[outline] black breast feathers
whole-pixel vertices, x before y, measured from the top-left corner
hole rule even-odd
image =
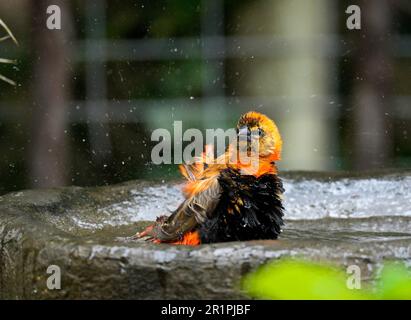
[[[219,176],[219,181],[222,191],[220,200],[216,208],[207,221],[203,223],[199,229],[202,243],[206,243],[232,241],[240,241],[262,239],[276,239],[281,232],[281,227],[283,224],[283,213],[284,209],[282,205],[281,198],[284,191],[281,179],[276,174],[265,174],[259,177],[248,175],[243,175],[238,171],[234,169],[224,169]]]

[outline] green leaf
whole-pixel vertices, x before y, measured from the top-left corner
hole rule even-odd
[[[11,31],[4,22],[0,19],[0,27],[2,27],[7,33],[7,35],[2,37],[0,37],[0,42],[4,41],[8,39],[12,39],[15,44],[18,45],[18,41],[17,40],[14,36]],[[15,82],[7,77],[0,74],[0,81],[3,81],[11,85],[15,86],[16,84]],[[16,61],[14,60],[2,58],[0,58],[0,63],[5,64],[16,64]]]
[[[371,299],[372,297],[363,290],[351,290],[346,287],[346,275],[342,272],[334,268],[327,265],[322,265],[305,261],[287,260],[281,260],[281,261],[268,264],[262,267],[255,272],[247,276],[244,280],[244,288],[252,297],[267,299],[294,299],[315,300],[313,299],[326,300],[361,299]]]
[[[0,58],[0,63],[9,64],[15,64],[17,63],[16,60],[7,59],[3,58]]]
[[[391,263],[387,263],[384,267],[381,273],[380,279],[378,283],[378,289],[377,293],[380,299],[400,299],[405,300],[411,299],[411,274],[404,265],[402,265]]]
[[[11,85],[16,86],[16,82],[0,74],[0,80],[5,82]]]
[[[0,26],[4,28],[4,29],[7,33],[8,35],[13,41],[17,46],[18,44],[18,43],[17,39],[16,39],[11,31],[3,21],[3,20],[0,19]],[[3,38],[4,40],[4,37]]]

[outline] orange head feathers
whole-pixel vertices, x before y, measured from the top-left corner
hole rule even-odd
[[[256,136],[259,141],[258,150],[260,158],[267,158],[271,161],[277,161],[281,159],[282,143],[282,139],[278,129],[274,121],[269,118],[265,115],[254,111],[251,111],[241,116],[238,122],[237,127],[240,135],[242,132],[251,136]]]
[[[204,152],[202,156],[196,159],[195,162],[189,165],[180,165],[180,172],[189,180],[183,188],[184,193],[188,196],[195,194],[207,188],[211,180],[209,178],[216,177],[225,168],[232,167],[242,171],[243,174],[252,175],[258,177],[264,174],[276,174],[277,170],[274,162],[281,160],[282,142],[281,136],[275,122],[265,115],[254,111],[250,111],[240,117],[237,126],[238,139],[235,143],[231,143],[225,153],[217,158],[209,158],[208,153]],[[248,154],[256,148],[257,167],[247,161],[243,162],[241,158],[239,150],[244,151]],[[212,145],[207,147],[212,149]]]

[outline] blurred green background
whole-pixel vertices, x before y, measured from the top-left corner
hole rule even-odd
[[[0,16],[13,31],[21,44],[18,48],[10,42],[0,43],[0,57],[18,59],[17,66],[0,65],[0,73],[18,82],[16,87],[0,82],[0,194],[19,189],[68,185],[102,185],[133,179],[170,179],[179,176],[174,165],[154,166],[150,160],[152,129],[171,128],[174,120],[183,120],[183,128],[231,128],[243,112],[253,109],[266,113],[276,120],[284,139],[284,152],[280,170],[373,170],[411,167],[411,144],[409,138],[411,127],[411,4],[406,0],[357,1],[299,0],[159,0],[155,1],[107,0],[92,1],[2,0],[0,4]],[[60,5],[63,22],[62,30],[47,30],[46,25],[46,7],[52,4]],[[347,6],[355,3],[361,7],[361,30],[347,30]]]

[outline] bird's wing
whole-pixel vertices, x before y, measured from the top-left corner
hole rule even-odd
[[[151,231],[148,235],[162,242],[168,242],[178,240],[187,232],[191,231],[197,226],[205,221],[215,209],[219,201],[221,190],[217,177],[210,179],[204,180],[208,187],[187,199],[174,211],[172,215],[167,218],[163,217],[159,218]]]
[[[197,180],[197,171],[195,165],[196,164],[183,164],[179,166],[179,169],[181,173],[186,179],[190,181],[194,181]]]
[[[217,159],[214,158],[214,148],[211,144],[205,146],[205,150],[201,156],[194,158],[192,163],[185,164],[179,165],[179,169],[182,175],[189,181],[194,181],[201,180],[204,176],[205,171],[212,165],[215,164]]]

